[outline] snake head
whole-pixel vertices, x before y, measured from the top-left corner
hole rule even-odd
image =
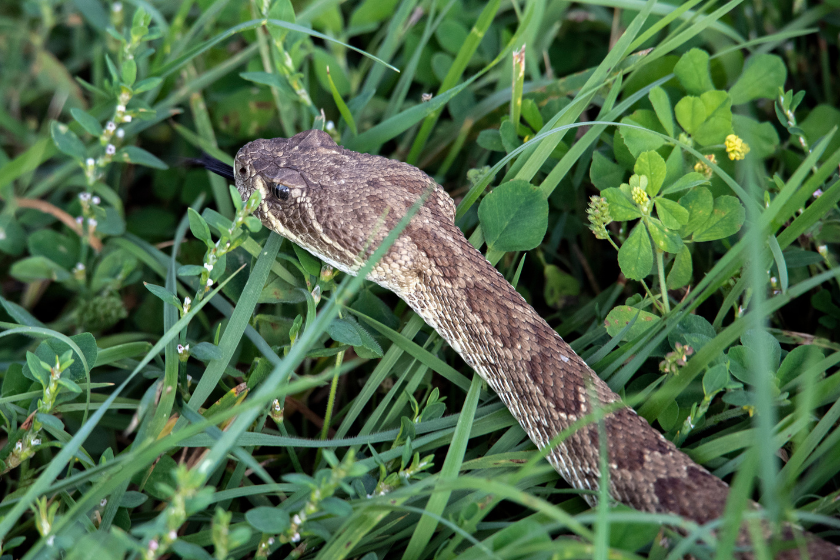
[[[245,201],[256,189],[261,193],[262,201],[256,214],[267,227],[286,237],[330,264],[346,272],[354,273],[381,241],[422,195],[428,197],[417,217],[436,222],[454,223],[454,205],[452,200],[435,181],[415,167],[379,156],[359,153],[339,147],[327,133],[317,130],[308,130],[290,138],[262,139],[248,143],[239,150],[234,161],[234,175],[236,186]]]

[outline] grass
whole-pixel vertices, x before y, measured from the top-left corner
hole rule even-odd
[[[730,557],[747,498],[760,499],[770,520],[797,520],[830,541],[840,542],[837,514],[840,477],[838,291],[838,29],[829,7],[792,3],[603,1],[569,4],[539,1],[234,2],[218,1],[169,3],[34,2],[1,7],[0,148],[0,351],[3,473],[0,530],[3,557],[142,557],[439,558],[627,558]],[[345,147],[418,164],[456,198],[458,224],[486,256],[629,404],[696,460],[734,485],[725,519],[709,525],[602,504],[593,509],[553,471],[500,402],[444,342],[397,298],[362,279],[342,276],[258,224],[223,178],[179,164],[203,151],[225,162],[248,140],[293,135],[309,128],[325,129]],[[732,133],[749,143],[751,153],[736,161],[722,139]],[[610,219],[591,201],[602,196]]]

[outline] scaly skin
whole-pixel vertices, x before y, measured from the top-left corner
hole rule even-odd
[[[234,169],[236,184],[244,200],[257,188],[263,196],[257,214],[265,225],[342,271],[355,275],[377,246],[419,198],[427,193],[426,201],[382,260],[377,263],[367,278],[400,295],[493,388],[535,444],[543,448],[559,433],[591,412],[594,394],[604,406],[620,399],[553,330],[486,259],[470,245],[454,223],[455,204],[442,188],[423,172],[408,164],[342,149],[323,131],[307,131],[289,139],[257,140],[244,146],[237,154]],[[620,406],[604,418],[608,444],[610,496],[619,501],[642,511],[675,514],[702,524],[723,516],[729,487],[690,459],[628,407]],[[600,481],[598,428],[590,422],[549,452],[548,460],[570,485],[580,489],[597,490]],[[791,540],[797,532],[813,560],[840,559],[840,551],[830,543],[785,526],[781,538]],[[800,558],[799,550],[780,551],[775,558]],[[747,531],[742,529],[738,544],[749,546]],[[278,198],[275,185],[287,186]]]

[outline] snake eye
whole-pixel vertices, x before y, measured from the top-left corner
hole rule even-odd
[[[289,196],[290,191],[288,186],[281,184],[275,184],[272,189],[272,192],[275,197],[280,200],[287,200]]]

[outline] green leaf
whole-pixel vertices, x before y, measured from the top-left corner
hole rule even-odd
[[[52,280],[60,282],[64,282],[72,277],[70,273],[59,265],[46,257],[40,256],[34,256],[15,262],[10,268],[9,273],[11,276],[25,283],[41,280]]]
[[[704,103],[700,98],[692,96],[686,96],[678,102],[675,108],[675,114],[677,121],[684,130],[689,134],[693,134],[706,119],[706,111]]]
[[[549,264],[544,269],[545,284],[544,291],[544,297],[548,305],[555,308],[561,308],[568,298],[580,295],[580,283],[575,277],[563,271],[557,265]]]
[[[824,355],[822,351],[819,347],[812,345],[798,346],[787,354],[781,364],[776,373],[779,387],[782,388],[789,383],[793,381],[811,367],[824,359]]]
[[[679,203],[663,197],[659,197],[653,200],[659,217],[665,227],[672,230],[677,230],[688,223],[689,215],[689,211],[682,207]]]
[[[646,190],[649,196],[653,197],[657,195],[665,179],[666,173],[666,166],[665,161],[656,151],[647,151],[640,154],[637,159],[634,169],[635,174],[640,175],[644,175],[648,177],[648,184]]]
[[[708,184],[709,180],[703,174],[695,172],[691,172],[684,175],[662,191],[662,194],[668,194],[685,190],[704,184]]]
[[[674,71],[687,93],[694,95],[698,95],[714,88],[709,69],[709,56],[707,52],[697,48],[693,48],[682,56],[675,66]]]
[[[37,413],[36,418],[45,425],[55,430],[64,430],[64,425],[62,421],[54,415],[46,413]],[[76,386],[76,387],[80,393],[81,389]]]
[[[509,153],[519,147],[522,143],[513,124],[508,119],[507,121],[502,122],[499,130],[502,143],[505,150]]]
[[[649,225],[649,232],[654,244],[659,250],[674,254],[679,252],[684,245],[680,237],[677,233],[666,228],[660,220],[652,217],[648,219]]]
[[[379,22],[387,18],[392,16],[397,5],[397,0],[365,0],[358,5],[351,15],[349,24],[351,27],[362,26]]]
[[[721,196],[714,200],[714,208],[711,215],[705,222],[694,231],[691,239],[696,242],[709,241],[725,238],[739,231],[745,219],[745,210],[736,197],[730,196]]]
[[[619,127],[621,135],[627,147],[634,157],[638,157],[642,152],[659,149],[666,141],[658,136],[637,128]],[[640,126],[646,129],[665,134],[665,132],[656,115],[653,111],[641,109],[636,111],[632,114],[621,119],[622,123]]]
[[[694,140],[704,146],[723,143],[726,136],[732,132],[732,123],[731,100],[727,93],[719,90],[712,90],[702,94],[700,98],[704,105],[706,115],[706,119],[693,133]]]
[[[176,295],[164,287],[144,282],[144,286],[153,294],[161,300],[174,306],[177,308],[180,307],[180,301]]]
[[[349,321],[345,319],[337,319],[333,320],[327,330],[331,338],[337,342],[353,346],[362,346],[362,339],[355,326]]]
[[[763,159],[773,155],[778,147],[780,140],[775,128],[770,122],[765,122],[761,123],[749,117],[742,115],[733,115],[732,126],[735,134],[746,141],[749,144],[751,152],[757,158]]]
[[[72,269],[78,261],[78,254],[79,250],[78,235],[73,238],[64,235],[54,230],[44,229],[36,231],[29,235],[27,241],[27,245],[30,253],[34,256],[42,256],[47,258],[66,269]]]
[[[129,86],[133,85],[136,79],[137,73],[137,67],[136,62],[132,59],[125,59],[122,63],[121,72],[121,76],[122,80],[125,85]]]
[[[91,135],[97,137],[101,135],[103,131],[102,127],[98,120],[80,108],[71,108],[71,114],[76,121],[81,125],[83,129]]]
[[[82,390],[75,382],[68,378],[64,378],[64,376],[58,380],[58,384],[62,386],[69,391],[75,394],[81,394]]]
[[[306,301],[306,296],[303,290],[293,285],[278,277],[274,277],[262,290],[257,303],[298,303]]]
[[[39,382],[44,387],[49,386],[50,376],[49,368],[45,368],[41,361],[34,353],[27,351],[26,354],[26,367],[23,369],[25,376],[28,368],[28,373],[27,377]]]
[[[208,361],[221,359],[223,356],[221,349],[217,346],[208,342],[201,342],[190,348],[190,355],[201,361],[208,362]]]
[[[639,223],[634,228],[628,238],[620,248],[618,256],[619,265],[624,275],[628,278],[634,280],[641,280],[650,274],[653,263],[653,255],[649,236],[646,229],[643,224]]]
[[[132,88],[135,95],[141,93],[148,91],[155,88],[162,83],[162,78],[158,77],[151,77],[140,81]]]
[[[277,74],[260,71],[246,72],[240,73],[240,77],[248,81],[273,87],[290,100],[297,100],[298,96],[289,84],[288,81]]]
[[[9,213],[2,213],[0,216],[0,251],[15,256],[20,254],[24,250],[26,238],[25,232],[15,219],[13,214]]]
[[[23,365],[19,363],[11,363],[3,376],[2,385],[2,391],[0,391],[0,396],[5,397],[18,395],[28,391],[32,385],[32,380],[26,377],[23,373]]]
[[[136,146],[126,146],[116,154],[115,159],[121,160],[127,162],[163,170],[168,169],[167,165],[157,157],[145,150]]]
[[[765,330],[757,329],[750,329],[743,334],[740,338],[743,345],[762,357],[767,364],[771,371],[775,372],[779,369],[779,365],[781,360],[781,349],[780,344],[777,339]]]
[[[648,97],[661,124],[669,136],[674,137],[675,135],[673,110],[668,95],[661,87],[658,86],[650,90]]]
[[[204,269],[204,267],[197,265],[181,265],[177,270],[177,276],[181,277],[196,276],[200,275]]]
[[[547,229],[548,221],[548,201],[540,189],[523,180],[514,180],[499,185],[482,200],[478,210],[478,214],[489,250],[505,251],[520,251],[533,249],[541,243]]]
[[[487,129],[480,132],[476,140],[479,146],[489,151],[504,152],[505,148],[502,142],[500,131],[497,129]]]
[[[544,125],[544,122],[541,113],[534,100],[529,98],[522,99],[521,113],[522,117],[534,131],[538,131],[542,129]]]
[[[679,200],[679,204],[684,208],[689,211],[689,220],[682,230],[681,235],[685,237],[696,231],[700,227],[708,220],[712,213],[714,208],[714,199],[710,190],[705,187],[696,187],[681,198]]]
[[[592,163],[590,169],[590,179],[593,184],[598,190],[603,191],[609,188],[617,188],[622,182],[625,172],[623,167],[612,161],[599,151],[594,151],[592,159]]]
[[[724,389],[729,384],[729,375],[725,364],[718,364],[708,369],[704,375],[702,383],[705,396],[710,396],[715,394]]]
[[[684,245],[677,253],[670,271],[667,276],[666,281],[667,288],[671,290],[675,290],[684,286],[690,282],[693,270],[692,263],[691,254],[687,246]]]
[[[665,431],[669,431],[675,427],[679,418],[680,408],[676,401],[672,401],[662,412],[656,419]]]
[[[756,54],[749,59],[745,68],[737,81],[730,90],[732,103],[737,105],[759,98],[774,99],[778,93],[779,88],[784,86],[787,75],[787,71],[784,61],[778,56],[770,54]]]
[[[600,193],[608,201],[610,216],[617,221],[627,221],[641,217],[641,213],[638,206],[632,200],[628,195],[618,188],[608,188]]]
[[[631,306],[621,305],[612,309],[607,316],[605,320],[605,326],[608,334],[612,337],[616,336],[636,317],[635,321],[628,331],[624,335],[624,340],[627,341],[635,339],[640,335],[654,326],[661,320],[658,316]]]
[[[188,216],[190,229],[193,235],[198,239],[204,242],[209,246],[213,244],[209,227],[204,219],[197,211],[192,208],[188,208]]]
[[[86,149],[84,145],[75,133],[66,125],[57,121],[52,121],[50,129],[52,138],[58,150],[67,155],[73,157],[76,161],[81,162],[85,161],[86,157]]]
[[[812,144],[818,139],[829,133],[834,126],[840,126],[840,109],[827,104],[821,104],[816,106],[800,124],[800,127]],[[835,134],[826,147],[821,160],[825,160],[840,147],[840,134]]]
[[[297,245],[293,245],[294,251],[301,265],[307,273],[315,277],[319,277],[322,265],[319,259]]]
[[[0,296],[0,304],[12,320],[21,325],[27,326],[44,327],[44,324],[33,316],[23,307]]]
[[[38,359],[49,364],[54,364],[56,356],[63,356],[71,347],[65,342],[55,338],[51,338],[42,342],[36,349],[35,354]],[[69,337],[80,349],[89,367],[93,367],[97,360],[98,350],[95,338],[89,333],[83,333]],[[86,379],[85,369],[82,360],[72,351],[73,362],[62,374],[62,379],[68,379],[77,383]],[[23,371],[24,375],[32,379],[28,362]]]

